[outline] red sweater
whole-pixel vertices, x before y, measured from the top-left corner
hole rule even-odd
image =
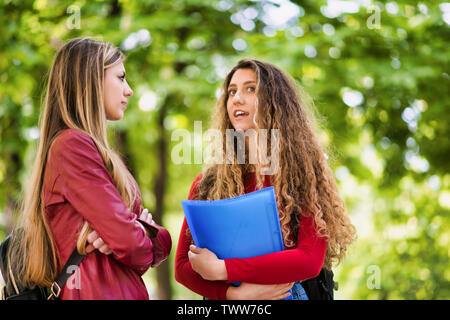
[[[245,259],[225,259],[225,263],[228,277],[228,281],[209,281],[204,279],[192,269],[188,256],[191,237],[186,236],[187,223],[185,218],[181,230],[175,260],[175,277],[177,281],[198,294],[214,300],[225,300],[227,290],[232,282],[243,282],[263,284],[278,284],[299,281],[315,277],[319,274],[324,262],[327,246],[326,240],[317,236],[313,217],[302,217],[298,233],[298,244],[296,248]],[[254,174],[249,174],[245,180],[245,192],[248,193],[256,190],[256,180]],[[194,199],[197,191],[197,183],[202,178],[200,174],[192,184],[189,194],[188,199]],[[270,186],[270,179],[267,175],[264,186]]]

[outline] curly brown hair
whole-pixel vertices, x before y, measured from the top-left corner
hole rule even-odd
[[[316,128],[316,118],[312,112],[313,108],[311,100],[294,80],[274,65],[254,59],[243,59],[227,75],[223,84],[223,93],[218,100],[215,113],[212,118],[212,127],[219,130],[222,134],[224,158],[227,148],[226,129],[234,129],[227,113],[228,87],[234,73],[239,69],[252,69],[256,75],[256,127],[270,130],[279,129],[279,169],[269,178],[275,189],[284,244],[286,248],[296,247],[296,234],[303,215],[313,215],[317,228],[318,235],[327,239],[328,244],[324,267],[330,270],[335,262],[340,263],[344,258],[347,248],[356,239],[356,231],[345,211],[344,203],[338,192],[337,186],[333,175],[315,132]],[[239,164],[235,154],[233,163],[216,163],[205,167],[203,174],[197,185],[196,200],[215,200],[235,197],[245,193],[244,176],[251,171],[255,171],[258,189],[263,187],[263,166],[259,164],[254,165],[247,163]]]

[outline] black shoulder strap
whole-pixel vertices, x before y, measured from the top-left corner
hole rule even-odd
[[[50,299],[53,297],[58,298],[61,292],[61,289],[65,284],[68,279],[78,268],[84,257],[83,255],[79,254],[77,248],[75,248],[71,255],[68,259],[61,272],[53,283],[50,287],[51,295],[47,298]]]
[[[7,255],[9,244],[11,237],[11,235],[9,235],[1,242],[0,247],[0,271],[5,283],[6,283],[8,279],[7,264]]]

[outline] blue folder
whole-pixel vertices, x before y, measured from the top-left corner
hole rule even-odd
[[[272,186],[233,198],[220,200],[183,200],[182,205],[189,228],[196,246],[202,248],[207,248],[217,255],[219,259],[236,258],[248,258],[284,250],[283,242],[274,189]],[[292,299],[291,296],[285,299]]]

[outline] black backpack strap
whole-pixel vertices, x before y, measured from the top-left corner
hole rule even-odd
[[[84,257],[83,255],[79,254],[77,248],[75,248],[71,255],[68,259],[61,272],[53,283],[50,287],[51,294],[48,298],[48,300],[59,297],[61,292],[61,288],[63,287],[70,276],[77,270],[79,265],[82,261]]]
[[[334,275],[332,271],[322,268],[322,269],[318,276],[314,278],[306,280],[301,283],[304,288],[307,295],[310,300],[334,300],[334,294],[333,290],[337,290],[337,283],[333,279]]]
[[[2,277],[6,283],[8,279],[7,260],[7,253],[11,235],[9,235],[1,242],[0,247],[0,270]]]

